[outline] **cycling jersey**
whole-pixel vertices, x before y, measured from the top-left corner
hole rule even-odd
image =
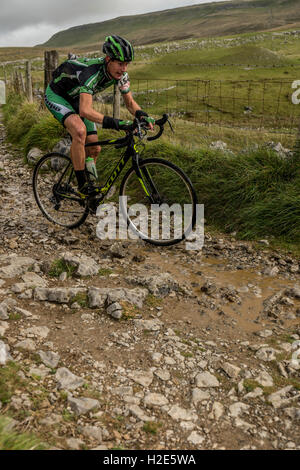
[[[92,59],[86,58],[78,58],[73,60],[71,59],[64,62],[52,73],[53,78],[48,87],[45,94],[45,103],[50,112],[63,124],[66,118],[71,114],[79,114],[79,103],[80,93],[87,93],[93,95],[115,84],[118,85],[119,89],[122,94],[127,94],[130,90],[130,83],[127,71],[119,81],[110,77],[106,69],[106,63],[104,58],[96,58]],[[92,123],[86,120],[88,134],[92,133],[96,133],[96,126]]]
[[[50,86],[54,93],[64,97],[66,99],[72,100],[79,97],[80,93],[88,93],[93,95],[117,83],[122,94],[130,92],[130,84],[127,72],[124,73],[122,79],[119,81],[110,77],[106,69],[105,58],[90,59],[86,58],[79,58],[75,60],[69,60],[61,64],[53,73],[53,79]]]

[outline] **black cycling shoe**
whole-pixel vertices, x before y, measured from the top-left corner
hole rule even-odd
[[[96,215],[97,209],[99,205],[100,201],[100,199],[95,197],[93,197],[89,199],[88,204],[89,211],[94,215]]]
[[[79,194],[84,198],[97,195],[99,191],[99,189],[95,187],[93,183],[87,182],[85,184],[79,188],[78,189]]]

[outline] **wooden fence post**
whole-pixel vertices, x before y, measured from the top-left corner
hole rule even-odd
[[[120,92],[119,88],[115,83],[114,87],[113,102],[113,117],[116,119],[120,119]]]
[[[45,51],[44,56],[45,61],[44,72],[44,90],[45,92],[47,87],[50,82],[51,82],[52,78],[52,74],[54,70],[58,67],[59,56],[57,51],[55,50],[51,50],[53,51]]]
[[[33,101],[33,92],[32,87],[31,68],[31,64],[29,60],[26,63],[26,91],[28,100],[31,104]]]
[[[22,73],[20,68],[18,71],[18,72],[20,88],[21,94],[25,94],[26,92],[24,80],[23,74]]]
[[[21,93],[20,86],[19,77],[17,69],[15,67],[13,74],[13,79],[14,89],[16,94],[20,94]]]

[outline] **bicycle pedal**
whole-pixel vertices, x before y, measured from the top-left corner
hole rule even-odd
[[[89,198],[88,203],[88,207],[91,213],[95,215],[97,211],[99,205],[100,205],[102,198],[96,197],[91,197],[93,198]]]

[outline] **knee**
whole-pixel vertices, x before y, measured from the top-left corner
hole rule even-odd
[[[84,145],[85,145],[86,137],[86,131],[85,127],[80,127],[78,128],[77,128],[72,137],[73,137],[73,142],[77,144]]]

